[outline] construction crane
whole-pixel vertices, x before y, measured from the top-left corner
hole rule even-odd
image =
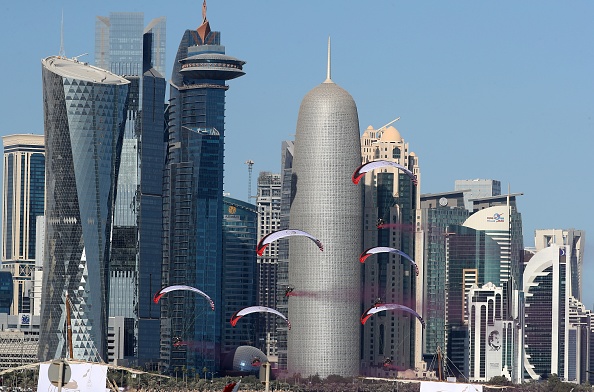
[[[248,165],[248,198],[247,200],[249,203],[252,198],[251,193],[252,180],[252,176],[253,166],[255,162],[252,160],[248,160],[244,163]]]

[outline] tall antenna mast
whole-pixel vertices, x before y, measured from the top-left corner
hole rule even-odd
[[[331,44],[330,37],[328,37],[328,41],[327,66],[327,78],[324,83],[332,83],[331,76]]]
[[[253,166],[255,162],[252,160],[248,160],[244,163],[248,165],[248,200],[247,198],[248,204],[252,198],[251,193],[252,180],[252,176]]]
[[[60,47],[59,56],[61,57],[65,57],[64,42],[64,28],[63,30],[64,24],[63,9],[62,9],[61,28],[61,36]]]

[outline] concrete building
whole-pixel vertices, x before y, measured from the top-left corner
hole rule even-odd
[[[501,195],[501,184],[499,180],[485,179],[473,179],[469,180],[455,180],[455,191],[464,191],[465,196],[464,199],[465,206],[468,210],[472,210],[473,206],[472,200],[474,199],[495,196]]]
[[[16,315],[9,315],[5,313],[0,313],[0,370],[5,370],[10,368],[38,362],[37,355],[39,343],[40,325],[40,316],[32,316],[28,313],[23,313]]]
[[[45,202],[45,151],[43,135],[23,134],[2,136],[4,146],[2,224],[2,270],[8,271],[13,275],[14,296],[9,314],[31,313],[31,302],[32,280],[35,263],[36,239],[36,217],[44,214]]]
[[[503,319],[503,287],[489,282],[481,287],[473,285],[468,294],[467,299],[469,340],[466,351],[469,364],[468,366],[469,372],[468,378],[475,382],[485,382],[494,377],[504,376],[511,381],[511,369],[505,366],[505,362],[511,362],[514,356],[514,344],[516,324],[512,321]]]
[[[258,241],[268,234],[280,229],[281,201],[281,174],[267,172],[260,172],[258,179],[258,189],[256,199],[258,214]],[[281,241],[276,241],[267,246],[262,256],[257,256],[258,305],[276,309],[279,290],[277,282],[278,270],[278,254]],[[276,316],[264,313],[261,317],[257,347],[270,356],[277,357],[277,328],[280,324]]]
[[[351,95],[332,81],[330,75],[330,50],[328,50],[328,67],[326,80],[306,94],[300,105],[297,123],[292,176],[292,202],[290,214],[290,228],[302,230],[320,239],[324,246],[323,253],[305,237],[292,237],[289,241],[289,285],[306,295],[290,297],[288,305],[292,328],[288,336],[288,373],[299,373],[303,376],[318,375],[325,378],[329,375],[354,376],[359,374],[360,346],[360,298],[361,272],[358,257],[362,250],[362,189],[351,181],[352,172],[361,164],[361,149],[357,108]]]
[[[410,149],[398,130],[391,125],[382,127],[376,130],[369,126],[361,137],[362,164],[380,159],[398,163],[413,172],[419,183],[415,186],[408,176],[397,168],[383,167],[365,175],[364,182],[364,249],[378,246],[395,248],[414,258],[415,252],[415,231],[420,203],[420,171],[418,157]],[[406,369],[422,368],[422,326],[416,319],[408,314],[399,312],[389,312],[383,316],[370,318],[365,325],[363,335],[365,351],[362,358],[362,367],[366,374],[377,376],[390,376],[389,369],[383,366],[385,360],[389,359],[395,368]],[[422,294],[422,280],[425,274],[416,275],[414,266],[404,258],[394,253],[383,253],[368,259],[364,265],[364,282],[363,303],[365,308],[371,306],[377,298],[384,303],[398,303],[420,311],[423,304],[416,298]],[[425,270],[422,261],[418,266],[419,272]]]
[[[42,60],[42,69],[46,163],[46,219],[43,288],[44,295],[40,314],[45,323],[40,334],[39,359],[43,361],[65,356],[67,347],[65,329],[65,296],[69,295],[72,306],[74,353],[76,358],[96,361],[107,357],[107,328],[110,246],[111,232],[118,167],[126,118],[130,82],[119,76],[79,61],[58,56],[53,56]]]

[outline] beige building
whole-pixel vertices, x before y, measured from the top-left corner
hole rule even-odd
[[[44,135],[22,134],[3,136],[4,153],[2,221],[2,269],[10,271],[13,276],[13,291],[14,295],[10,312],[14,314],[31,312],[31,306],[32,276],[35,265],[36,227],[36,217],[44,214],[45,198],[45,152]]]
[[[365,175],[363,182],[365,190],[364,205],[364,249],[378,246],[395,248],[415,259],[419,272],[418,277],[413,266],[406,259],[394,253],[377,254],[366,259],[364,266],[363,304],[365,309],[376,302],[401,304],[421,312],[423,268],[422,261],[415,258],[416,245],[415,240],[416,225],[420,200],[420,182],[416,187],[407,175],[395,167],[381,167]],[[403,312],[391,312],[371,317],[364,326],[364,337],[362,366],[366,374],[380,376],[389,376],[406,369],[422,370],[422,327],[415,317]],[[386,160],[397,163],[411,171],[420,180],[420,171],[417,157],[409,148],[397,129],[392,126],[385,126],[378,129],[369,126],[364,132],[361,138],[362,163],[379,160]]]

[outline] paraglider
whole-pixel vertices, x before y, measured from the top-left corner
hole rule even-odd
[[[323,246],[320,240],[314,237],[308,233],[304,231],[291,229],[285,230],[280,230],[272,232],[267,235],[261,239],[257,246],[256,250],[258,255],[262,256],[266,247],[271,243],[279,239],[291,236],[305,236],[311,239],[318,247],[323,252]]]
[[[194,292],[199,294],[209,301],[211,307],[214,312],[215,306],[213,301],[207,294],[198,289],[191,286],[183,285],[174,285],[165,287],[160,290],[154,295],[153,300],[157,304],[163,295],[172,291],[181,290],[185,290]]]
[[[290,286],[287,286],[285,290],[285,297],[289,297],[289,296],[293,295],[294,288]]]
[[[241,380],[237,382],[233,382],[228,384],[224,387],[223,392],[237,392],[239,389],[239,385],[240,387]]]
[[[412,258],[405,253],[397,249],[389,247],[373,247],[366,250],[360,255],[359,260],[362,263],[364,263],[366,259],[370,256],[374,254],[383,253],[394,253],[399,255],[405,258],[414,266],[416,275],[419,276],[419,271],[418,266]]]
[[[403,305],[391,303],[385,304],[377,303],[365,311],[362,315],[360,320],[363,325],[372,315],[382,311],[393,310],[401,310],[409,313],[413,315],[420,321],[423,328],[425,328],[425,322],[421,316],[417,312],[410,308]]]
[[[242,317],[248,314],[261,312],[276,314],[287,322],[288,327],[289,331],[291,329],[291,325],[289,321],[286,316],[274,309],[268,307],[260,306],[250,306],[241,309],[233,314],[231,317],[230,322],[232,326],[235,326],[238,320]]]
[[[354,172],[352,176],[352,181],[354,184],[358,184],[360,180],[367,172],[383,167],[393,167],[397,168],[402,171],[410,177],[414,185],[417,185],[417,178],[410,170],[403,166],[395,162],[390,161],[386,160],[376,160],[364,164],[358,167]]]

